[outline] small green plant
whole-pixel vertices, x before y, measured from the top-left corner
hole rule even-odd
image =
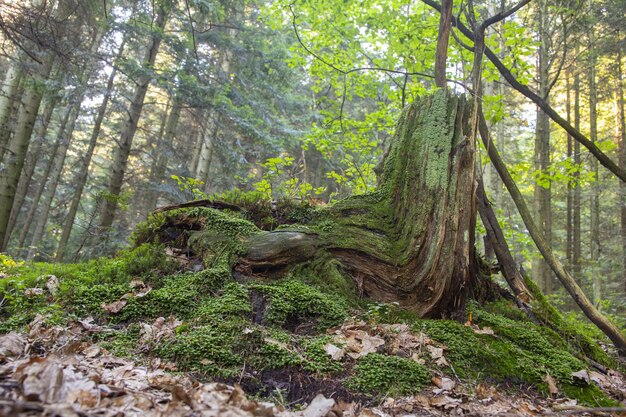
[[[205,199],[208,197],[201,189],[205,182],[191,177],[187,177],[175,175],[171,175],[171,178],[176,181],[178,187],[181,192],[183,192],[188,200]]]

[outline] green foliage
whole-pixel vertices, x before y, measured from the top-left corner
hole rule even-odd
[[[180,191],[185,195],[188,200],[204,199],[208,197],[201,189],[205,182],[191,177],[187,177],[175,175],[171,175],[171,179],[175,181]]]
[[[380,398],[385,396],[412,395],[417,393],[426,385],[430,383],[431,376],[429,370],[415,361],[394,356],[389,356],[375,353],[371,353],[359,359],[354,376],[350,377],[344,385],[355,392],[378,396]]]
[[[285,154],[268,159],[259,167],[262,172],[261,180],[257,181],[258,176],[256,172],[252,172],[245,178],[237,177],[243,186],[250,184],[259,195],[261,200],[290,200],[296,198],[304,200],[308,197],[319,195],[325,191],[325,187],[314,187],[310,183],[303,181],[298,178],[297,171],[304,169],[303,163],[294,164],[295,158]]]

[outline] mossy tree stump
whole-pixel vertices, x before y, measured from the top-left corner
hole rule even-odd
[[[280,230],[255,234],[247,239],[247,252],[239,258],[234,270],[243,274],[268,275],[317,258],[338,260],[341,272],[355,282],[362,295],[382,302],[396,302],[424,317],[448,316],[463,306],[465,299],[479,287],[477,260],[474,253],[474,229],[476,217],[475,188],[475,150],[469,126],[469,108],[464,97],[441,90],[432,95],[420,98],[403,111],[395,136],[385,161],[379,189],[372,194],[350,197],[322,210],[313,222],[304,226],[294,225]]]

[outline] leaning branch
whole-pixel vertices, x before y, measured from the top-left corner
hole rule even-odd
[[[555,257],[551,247],[546,241],[543,235],[535,223],[522,195],[501,158],[496,148],[490,139],[489,130],[479,102],[479,129],[482,140],[491,161],[510,194],[532,239],[542,255],[557,277],[583,312],[615,345],[621,354],[626,354],[626,338],[617,327],[596,309],[573,278],[566,270],[559,260]]]
[[[153,213],[159,213],[183,208],[198,207],[204,207],[216,209],[227,209],[235,211],[242,211],[242,208],[236,205],[228,203],[221,201],[209,199],[204,199],[202,200],[198,200],[177,204],[160,207],[153,211]]]
[[[620,167],[597,147],[596,144],[569,123],[562,117],[543,99],[528,87],[520,83],[492,50],[485,46],[484,53],[513,88],[531,100],[540,108],[556,123],[560,126],[576,140],[588,149],[598,160],[602,165],[623,181],[626,182],[626,170]],[[452,24],[463,33],[464,36],[474,41],[473,32],[468,28],[456,17],[452,15]],[[421,0],[426,4],[437,11],[441,12],[441,7],[435,0]]]

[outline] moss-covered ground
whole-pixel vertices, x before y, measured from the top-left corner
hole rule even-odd
[[[467,314],[480,329],[491,328],[493,332],[480,332],[457,321],[420,319],[391,305],[358,300],[353,284],[345,280],[335,260],[321,258],[293,269],[279,280],[235,279],[231,270],[243,238],[260,230],[244,214],[228,215],[212,209],[196,208],[161,215],[138,229],[136,240],[145,242],[110,259],[104,258],[84,263],[58,265],[38,263],[6,267],[0,286],[0,332],[24,329],[37,314],[43,315],[50,326],[91,317],[106,330],[84,337],[117,355],[146,359],[146,364],[157,358],[172,370],[192,373],[199,379],[236,382],[260,396],[285,395],[290,402],[308,400],[318,392],[363,399],[416,394],[435,376],[446,375],[473,384],[486,380],[511,386],[531,386],[547,394],[546,374],[555,379],[562,393],[590,406],[610,406],[616,403],[593,385],[577,385],[570,375],[587,367],[586,358],[611,366],[611,358],[599,348],[596,339],[601,336],[584,325],[567,322],[546,303],[537,307],[538,314],[549,314],[562,329],[536,325],[506,301],[501,300],[489,305],[469,305]],[[341,345],[332,336],[343,321],[356,317],[368,323],[405,323],[416,336],[423,333],[444,347],[445,365],[394,354],[384,345],[372,353],[355,358],[348,355],[334,359],[326,352],[329,344]],[[156,329],[161,316],[171,324],[170,331],[162,331],[158,337],[146,335],[146,328]],[[45,287],[50,274],[58,277],[59,287],[51,290]],[[186,255],[168,256],[174,244],[187,249]],[[196,267],[184,257],[199,259],[202,270]],[[180,224],[186,224],[191,232],[179,234]],[[318,391],[302,390],[303,381]],[[168,243],[158,237],[165,233],[171,233]],[[299,212],[314,218],[314,209]]]

